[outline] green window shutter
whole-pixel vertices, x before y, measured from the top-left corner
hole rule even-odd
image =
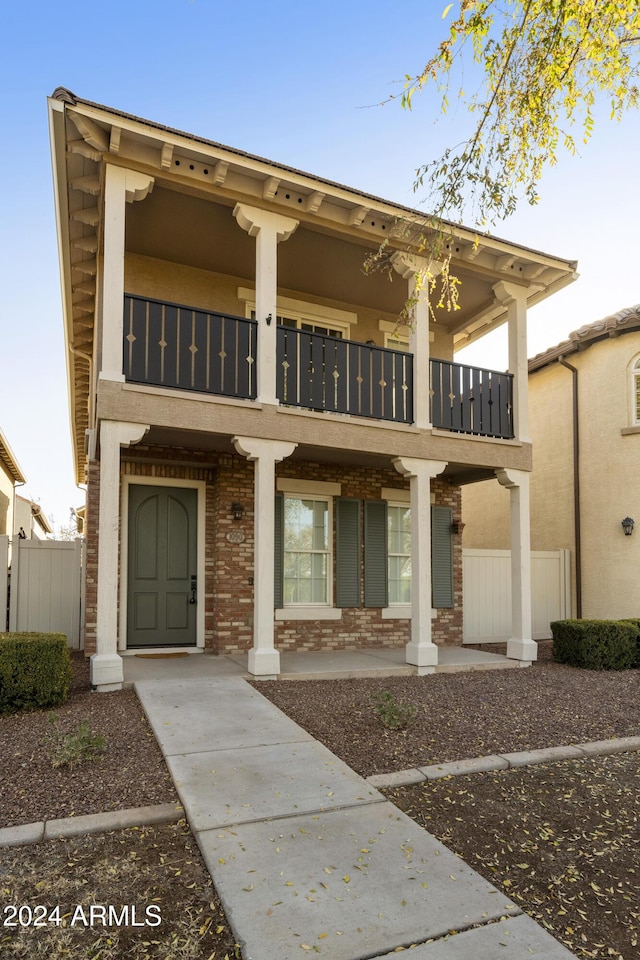
[[[360,517],[360,500],[341,498],[335,501],[336,519],[336,607],[360,607],[361,524]]]
[[[432,591],[432,604],[434,608],[450,608],[454,607],[453,582],[453,544],[452,533],[453,511],[449,508],[432,505],[431,509]]]
[[[386,501],[365,501],[364,506],[364,606],[382,608],[388,606],[388,586],[387,582],[388,572],[387,539],[387,506]]]
[[[276,494],[275,499],[274,549],[274,605],[276,609],[282,608],[283,604],[284,553],[284,498],[282,494]]]

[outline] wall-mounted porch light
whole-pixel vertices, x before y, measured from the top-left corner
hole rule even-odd
[[[624,532],[625,536],[631,536],[633,532],[635,521],[631,517],[627,516],[621,522]]]
[[[465,526],[465,523],[460,519],[454,519],[452,522],[452,532],[457,535],[458,534],[462,534]]]
[[[244,514],[244,506],[238,502],[234,502],[231,506],[231,510],[232,516],[234,521],[242,521]]]

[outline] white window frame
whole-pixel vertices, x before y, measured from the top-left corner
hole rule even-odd
[[[381,495],[381,499],[386,500],[389,506],[410,507],[411,501],[409,490],[390,488],[382,488]],[[382,619],[411,619],[411,603],[407,604],[391,604],[387,607],[382,609]]]
[[[343,339],[351,340],[351,327],[357,324],[358,318],[356,313],[350,312],[327,306],[286,297],[277,296],[277,315],[296,322],[296,329],[301,329],[303,323],[318,326],[324,326],[340,332]],[[245,303],[245,315],[249,320],[256,309],[255,291],[249,288],[239,287],[237,291],[238,299]]]
[[[378,327],[384,338],[384,347],[386,348],[399,350],[405,352],[410,352],[410,330],[408,324],[388,321],[382,319],[378,321]],[[435,338],[434,331],[429,330],[429,342],[432,343]]]
[[[405,501],[387,500],[387,509],[394,509],[411,510],[410,502]],[[391,584],[390,567],[390,561],[392,557],[407,556],[403,554],[392,553],[388,545],[387,550],[387,573],[388,583]],[[411,600],[407,603],[389,600],[389,608],[411,608]],[[409,560],[413,556],[409,550]],[[412,581],[410,587],[412,590]]]
[[[278,478],[276,484],[277,490],[290,498],[323,501],[328,504],[327,515],[327,562],[326,600],[321,603],[301,604],[286,604],[275,612],[275,621],[290,620],[340,620],[342,616],[342,609],[333,607],[334,540],[333,532],[334,514],[334,497],[341,495],[341,483],[298,480],[286,478]]]

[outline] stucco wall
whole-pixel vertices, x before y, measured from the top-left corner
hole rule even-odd
[[[169,264],[163,260],[128,252],[125,261],[125,289],[127,293],[189,305],[220,312],[227,312],[235,316],[245,316],[245,302],[237,298],[238,287],[254,288],[253,278],[225,275],[177,263]],[[357,314],[357,323],[351,327],[351,339],[361,342],[372,340],[380,346],[384,345],[384,334],[380,327],[380,321],[395,324],[398,315],[370,307],[336,300],[329,297],[319,297],[281,286],[278,291],[279,296],[350,312]],[[433,324],[434,339],[430,348],[433,356],[446,360],[453,358],[453,337],[440,328]],[[406,327],[399,327],[402,333],[408,332]],[[398,284],[405,283],[398,277]]]
[[[4,467],[4,465],[0,460],[0,535],[7,535],[11,536],[13,532],[14,483],[13,478],[9,476]]]
[[[566,358],[578,370],[579,392],[580,485],[583,617],[606,618],[640,615],[639,589],[640,564],[640,431],[627,432],[631,422],[630,371],[632,362],[640,353],[640,332],[634,331],[599,341]],[[556,361],[529,376],[533,471],[531,481],[531,542],[533,550],[571,549],[572,560],[572,599],[575,613],[575,540],[574,533],[572,373]],[[509,548],[509,494],[495,480],[463,488],[464,546],[476,548]],[[633,537],[624,537],[619,521],[628,514],[639,522]]]

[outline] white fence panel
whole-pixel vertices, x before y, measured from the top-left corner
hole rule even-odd
[[[9,555],[9,537],[3,534],[0,538],[0,632],[4,632],[7,628],[8,624],[8,608],[7,604],[8,594],[8,577]]]
[[[505,642],[511,635],[511,551],[463,549],[463,597],[464,643]],[[553,551],[535,552],[531,553],[532,605],[532,630],[534,641],[551,638],[550,622],[570,617],[569,550]]]
[[[9,621],[11,631],[60,632],[66,634],[70,646],[75,649],[81,648],[82,557],[83,541],[17,540],[13,541],[11,565],[10,613]]]

